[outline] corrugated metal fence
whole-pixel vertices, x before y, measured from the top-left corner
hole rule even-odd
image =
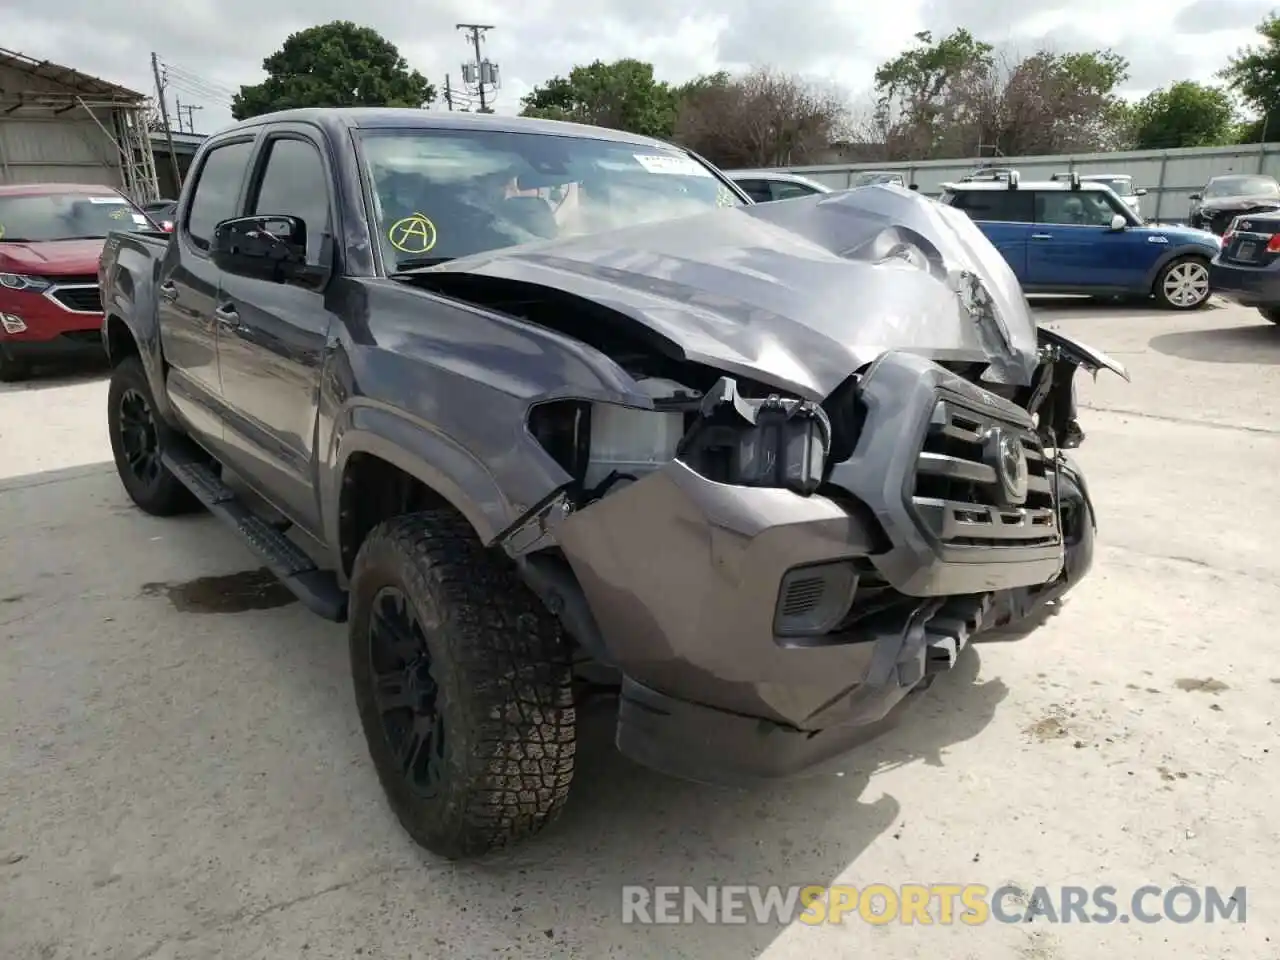
[[[1133,177],[1135,188],[1145,187],[1149,193],[1141,199],[1143,216],[1151,220],[1178,221],[1187,217],[1191,194],[1199,192],[1210,177],[1230,173],[1265,173],[1280,179],[1280,142],[1219,147],[1089,154],[969,159],[790,167],[784,169],[815,179],[837,189],[848,188],[858,172],[877,170],[901,172],[909,183],[917,183],[922,193],[937,196],[944,182],[953,181],[982,165],[1017,168],[1026,180],[1046,180],[1055,173],[1073,170],[1083,174],[1127,174]]]

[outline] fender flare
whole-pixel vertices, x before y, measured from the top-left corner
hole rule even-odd
[[[178,427],[178,423],[168,396],[165,380],[165,366],[154,304],[154,291],[146,277],[140,284],[133,272],[117,263],[115,279],[110,288],[110,298],[103,303],[102,340],[109,362],[114,365],[116,357],[112,355],[110,331],[114,324],[123,324],[132,338],[144,369],[158,414],[171,426]]]
[[[328,474],[329,487],[321,500],[325,505],[324,526],[340,563],[341,540],[338,514],[342,481],[352,457],[358,454],[372,455],[398,468],[433,490],[465,517],[485,545],[490,545],[509,523],[515,511],[486,466],[472,454],[450,438],[392,408],[365,402],[347,408],[336,426],[331,446],[333,468]]]

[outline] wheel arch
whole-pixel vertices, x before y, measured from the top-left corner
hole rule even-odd
[[[343,432],[335,462],[331,495],[326,496],[326,529],[331,530],[334,559],[344,581],[349,577],[358,549],[370,530],[382,521],[397,515],[431,509],[448,508],[465,518],[481,544],[490,545],[507,524],[511,507],[484,465],[448,439],[433,434],[391,412],[366,408],[356,424]]]
[[[1149,271],[1145,288],[1154,295],[1156,284],[1165,268],[1173,261],[1188,256],[1194,256],[1204,260],[1207,267],[1213,258],[1213,254],[1202,246],[1191,244],[1183,244],[1164,252]]]

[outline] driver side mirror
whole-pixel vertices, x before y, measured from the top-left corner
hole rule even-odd
[[[1138,197],[1147,196],[1148,192],[1147,188],[1138,188],[1134,190],[1134,195]]]
[[[1189,199],[1192,201],[1198,201],[1202,200],[1202,195],[1199,193],[1195,193],[1190,195]]]
[[[211,258],[218,268],[230,274],[277,283],[301,282],[308,286],[317,286],[327,277],[328,269],[307,263],[307,226],[301,218],[283,215],[242,217],[223,221],[215,226],[211,247]]]
[[[1113,231],[1123,231],[1128,225],[1128,220],[1122,215],[1117,213],[1113,215],[1110,225],[1110,229]]]

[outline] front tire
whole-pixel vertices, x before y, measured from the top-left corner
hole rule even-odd
[[[1263,318],[1274,324],[1280,325],[1280,307],[1261,307],[1257,309]]]
[[[1201,257],[1190,255],[1173,259],[1160,270],[1154,285],[1153,294],[1158,303],[1165,309],[1181,311],[1195,310],[1203,307],[1210,297],[1209,268],[1208,261]]]
[[[30,374],[30,366],[24,361],[18,360],[9,355],[0,345],[0,382],[19,382],[28,378]]]
[[[135,356],[128,356],[113,368],[108,393],[108,428],[114,459],[121,482],[133,502],[144,511],[155,516],[171,516],[199,509],[199,501],[161,462],[165,441],[171,434],[171,429],[159,419],[150,386],[140,360]]]
[[[558,622],[523,584],[505,558],[484,549],[463,517],[448,511],[433,511],[395,518],[379,525],[366,537],[355,560],[349,596],[349,645],[356,703],[375,769],[393,811],[412,838],[427,850],[452,860],[476,856],[534,835],[556,818],[567,799],[573,771],[576,727],[567,644]]]

